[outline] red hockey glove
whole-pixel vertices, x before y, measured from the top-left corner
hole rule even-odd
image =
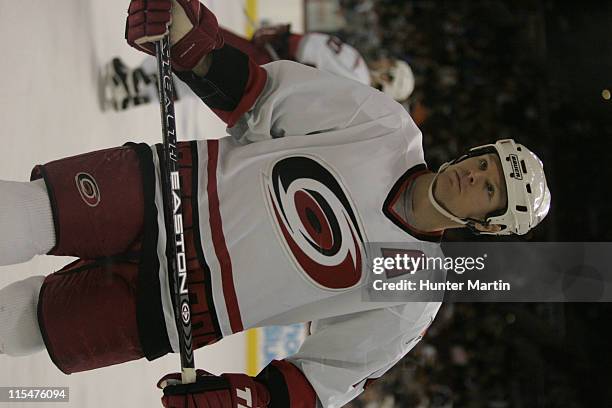
[[[173,68],[179,71],[188,71],[194,68],[201,59],[210,52],[223,46],[223,38],[220,32],[216,18],[212,12],[196,0],[131,0],[128,12],[125,35],[127,42],[135,48],[151,55],[155,55],[155,48],[153,42],[160,40],[168,31],[168,26],[172,20],[170,28],[171,48],[171,61]]]
[[[211,375],[198,369],[196,382],[192,384],[177,384],[180,380],[180,374],[169,374],[158,381],[158,387],[163,389],[164,395],[161,400],[164,407],[169,408],[267,408],[270,401],[270,397],[266,386],[249,376],[242,374],[224,374],[220,377]]]

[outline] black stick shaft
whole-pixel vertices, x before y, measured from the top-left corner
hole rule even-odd
[[[162,171],[164,179],[164,208],[168,239],[171,249],[168,253],[171,278],[174,282],[175,294],[175,312],[176,322],[179,338],[183,383],[193,383],[196,378],[192,342],[191,314],[187,281],[187,265],[185,251],[179,170],[174,106],[173,99],[174,94],[172,72],[170,62],[170,45],[169,36],[167,35],[160,41],[155,43],[158,68],[159,87],[159,95],[164,153],[164,167]]]

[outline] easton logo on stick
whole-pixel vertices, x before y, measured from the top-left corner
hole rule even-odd
[[[183,221],[181,210],[181,198],[178,192],[180,189],[180,180],[179,171],[171,172],[171,185],[173,205],[173,213],[175,228],[175,241],[177,252],[176,264],[179,277],[179,294],[188,294],[187,283],[187,265],[186,260]]]

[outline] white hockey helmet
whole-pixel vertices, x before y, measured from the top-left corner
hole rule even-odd
[[[542,162],[535,154],[524,146],[511,139],[503,139],[495,143],[480,146],[470,149],[468,153],[456,159],[441,166],[429,187],[429,198],[433,206],[441,213],[456,222],[466,225],[476,233],[492,235],[507,235],[514,234],[523,235],[540,223],[546,216],[550,208],[551,196],[545,176]],[[501,161],[507,194],[507,204],[506,208],[486,216],[484,220],[464,219],[457,217],[441,206],[433,196],[433,188],[438,175],[450,165],[472,157],[493,152],[497,153]],[[473,227],[474,223],[499,225],[503,228],[497,232],[490,232],[476,231]]]
[[[392,66],[388,69],[387,74],[391,79],[390,81],[383,81],[382,86],[382,91],[390,96],[397,101],[402,101],[408,98],[413,92],[415,85],[415,80],[413,72],[409,65],[405,62],[400,60],[394,60]]]

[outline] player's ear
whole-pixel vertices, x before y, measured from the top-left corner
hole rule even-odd
[[[495,224],[491,224],[487,225],[480,223],[474,223],[474,228],[479,231],[481,232],[494,233],[501,231],[502,227],[499,225]]]

